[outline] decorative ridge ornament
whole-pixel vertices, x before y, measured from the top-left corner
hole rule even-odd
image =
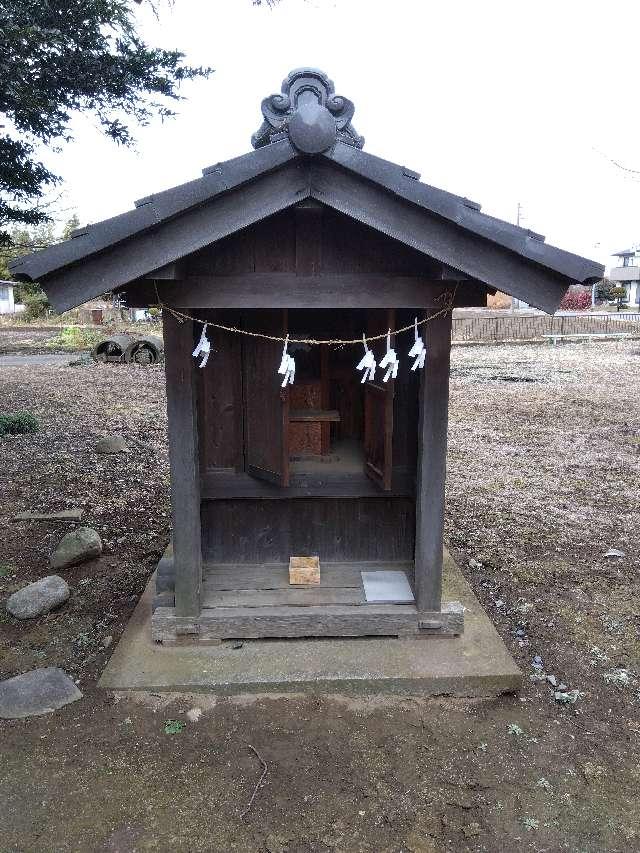
[[[306,154],[320,153],[331,148],[337,139],[358,148],[363,148],[364,138],[357,133],[351,123],[355,109],[353,102],[344,97],[335,95],[334,83],[324,71],[311,68],[301,68],[291,71],[282,83],[281,93],[271,95],[262,101],[261,108],[264,120],[260,128],[252,137],[252,146],[257,149],[287,136],[296,149]]]

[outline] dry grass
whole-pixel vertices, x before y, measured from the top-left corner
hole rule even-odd
[[[1,848],[9,850],[52,851],[100,850],[279,851],[283,853],[442,853],[446,851],[575,851],[620,853],[640,849],[640,815],[637,808],[639,738],[639,643],[640,349],[637,342],[568,345],[454,347],[445,536],[526,677],[522,696],[491,701],[419,700],[396,703],[367,698],[351,706],[317,697],[205,703],[198,724],[186,715],[195,700],[174,699],[159,710],[151,703],[111,702],[94,685],[109,653],[101,643],[106,634],[117,639],[169,534],[163,369],[114,366],[0,368],[2,398],[7,409],[33,411],[42,423],[39,434],[1,439],[0,595],[47,572],[46,557],[62,531],[53,525],[11,523],[15,510],[84,506],[87,522],[99,530],[107,545],[104,557],[65,573],[73,595],[61,610],[28,624],[5,617],[0,626],[0,666],[5,675],[46,664],[60,664],[78,679],[86,698],[52,716],[1,724],[0,800],[4,804]],[[108,432],[122,432],[132,445],[130,454],[99,458],[92,452],[96,438]],[[245,743],[253,743],[269,764],[270,773],[245,821],[240,819],[261,772]],[[579,693],[575,704],[558,702],[548,681],[528,679],[542,671]],[[185,720],[184,732],[169,737],[163,733],[166,719]],[[611,546],[626,553],[621,559],[603,556]]]

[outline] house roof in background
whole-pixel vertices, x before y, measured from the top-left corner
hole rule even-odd
[[[637,254],[637,250],[632,248],[628,248],[630,249],[625,249],[612,253],[612,256],[621,257],[625,257],[634,256]]]

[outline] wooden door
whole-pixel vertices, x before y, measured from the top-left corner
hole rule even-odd
[[[281,388],[282,376],[277,373],[281,358],[283,343],[245,336],[243,340],[243,390],[245,415],[244,422],[246,470],[252,476],[285,487],[289,486],[289,390]],[[270,335],[282,336],[286,333],[287,319],[285,310],[263,310],[247,316],[246,327]]]
[[[385,370],[377,367],[375,379],[366,383],[364,387],[364,459],[365,473],[385,491],[391,490],[392,484],[393,462],[392,452],[393,446],[393,430],[394,380],[390,379],[385,384],[382,380]],[[385,333],[389,328],[394,329],[395,310],[371,310],[367,312],[367,335],[375,335]],[[374,352],[378,365],[386,350],[386,341],[382,340],[369,345]],[[394,345],[393,335],[390,346]]]

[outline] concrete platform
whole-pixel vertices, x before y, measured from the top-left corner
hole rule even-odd
[[[466,608],[464,636],[454,638],[354,638],[293,640],[244,640],[241,648],[234,650],[232,640],[213,646],[163,646],[152,642],[150,626],[153,577],[133,614],[99,682],[100,687],[111,690],[203,692],[224,695],[253,693],[316,692],[340,694],[387,693],[402,695],[451,695],[465,697],[482,697],[518,692],[523,676],[453,559],[445,551],[444,600],[460,600]]]

